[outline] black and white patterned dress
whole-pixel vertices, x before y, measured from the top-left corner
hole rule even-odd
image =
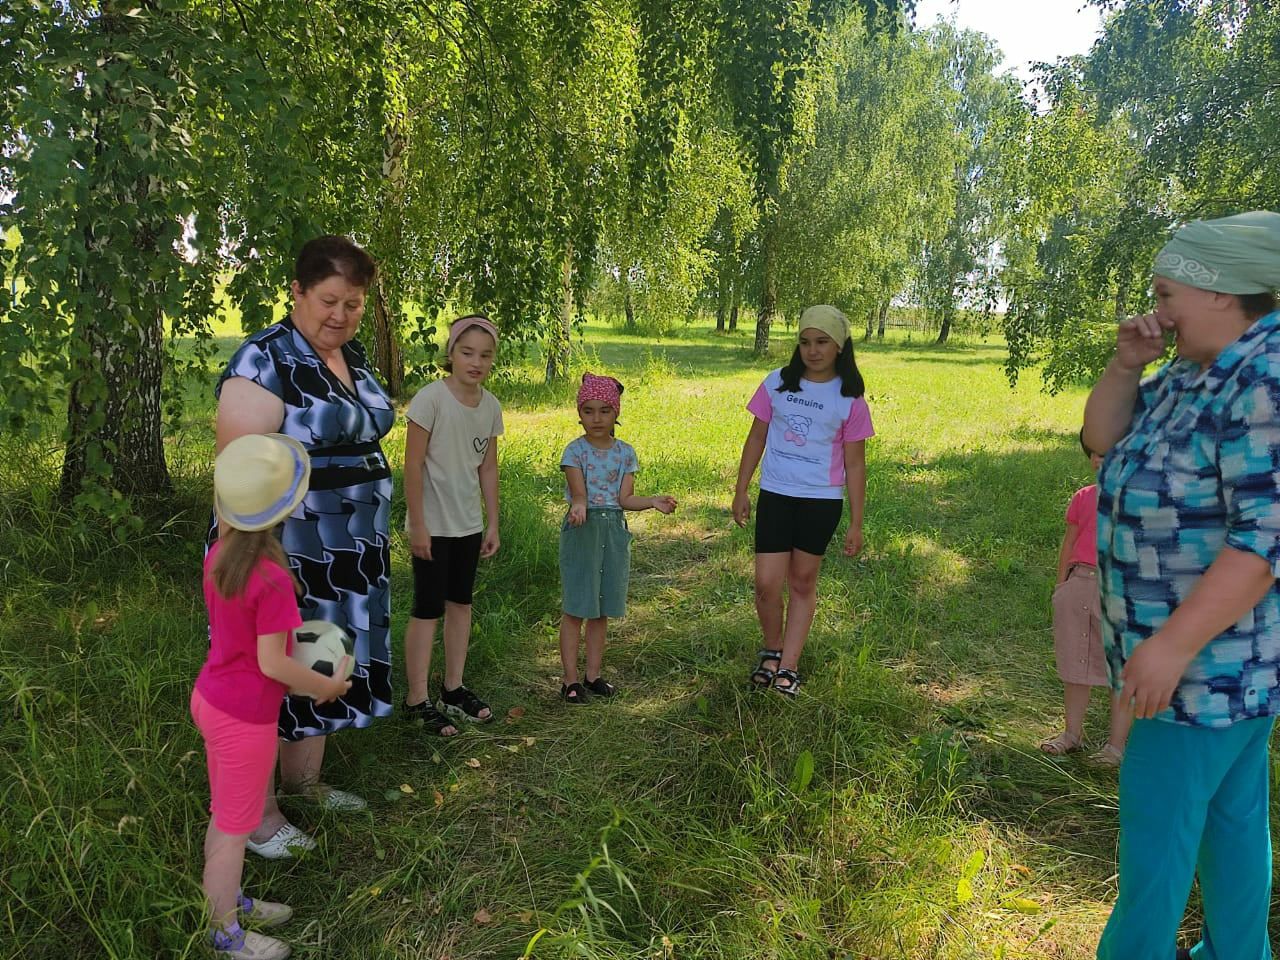
[[[348,694],[318,708],[310,697],[286,696],[279,718],[280,737],[289,741],[370,724],[375,717],[390,715],[392,700],[390,652],[390,503],[394,481],[379,442],[396,421],[394,407],[375,377],[362,347],[354,340],[342,348],[354,385],[353,390],[333,374],[289,318],[249,337],[233,355],[215,390],[218,396],[225,380],[242,376],[281,398],[286,412],[279,431],[305,444],[312,458],[310,492],[282,527],[282,539],[292,569],[304,587],[299,605],[303,619],[319,619],[343,625],[354,639],[356,665]]]

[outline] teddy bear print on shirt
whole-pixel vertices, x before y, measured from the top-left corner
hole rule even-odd
[[[802,447],[807,443],[807,435],[810,427],[813,422],[813,418],[795,414],[785,416],[788,429],[784,433],[784,440],[793,443],[797,446]]]

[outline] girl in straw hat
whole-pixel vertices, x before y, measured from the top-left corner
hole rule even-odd
[[[205,557],[203,586],[210,624],[210,650],[192,693],[190,710],[206,744],[212,814],[205,838],[203,884],[212,920],[211,943],[218,956],[272,960],[289,956],[290,948],[280,940],[241,928],[241,918],[267,928],[285,923],[293,913],[287,905],[247,898],[240,888],[246,841],[262,819],[265,798],[278,749],[277,718],[286,690],[309,695],[321,704],[343,695],[350,686],[344,664],[329,678],[290,659],[293,629],[301,624],[294,581],[274,528],[291,513],[307,492],[311,466],[303,445],[284,435],[244,435],[226,446],[215,461],[215,504],[223,532]]]
[[[755,596],[764,640],[749,680],[793,699],[800,689],[798,665],[816,609],[818,575],[822,558],[841,518],[843,498],[847,495],[851,514],[844,542],[844,555],[853,557],[861,550],[865,483],[865,440],[873,434],[862,378],[854,359],[847,318],[833,306],[809,306],[800,317],[798,343],[787,366],[769,373],[746,407],[755,416],[742,452],[732,510],[735,522],[744,527],[752,514],[748,489],[757,465],[761,465],[760,493],[757,504],[755,532]],[[789,594],[784,630],[783,586]]]
[[[1280,213],[1256,212],[1184,225],[1157,255],[1154,266],[1155,312],[1120,323],[1113,357],[1086,403],[1082,441],[1106,456],[1098,475],[1098,564],[1104,647],[1113,684],[1136,715],[1119,775],[1119,896],[1096,953],[1101,960],[1169,960],[1193,880],[1198,877],[1203,907],[1202,941],[1184,954],[1200,960],[1262,960],[1270,956],[1268,929],[1272,868],[1269,822],[1269,738],[1280,703],[1280,518],[1280,319],[1273,293],[1280,285]],[[1144,367],[1166,354],[1166,333],[1173,333],[1178,357],[1144,380]]]

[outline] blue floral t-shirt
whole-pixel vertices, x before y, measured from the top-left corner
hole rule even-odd
[[[588,509],[622,509],[618,501],[622,480],[625,475],[638,472],[638,463],[634,449],[627,443],[615,439],[611,447],[602,450],[592,446],[585,436],[579,436],[567,446],[561,458],[560,468],[575,467],[582,471],[585,480]],[[567,483],[564,491],[566,501],[572,500]]]

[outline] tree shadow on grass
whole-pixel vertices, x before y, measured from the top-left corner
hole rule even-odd
[[[954,914],[1003,943],[1025,942],[1044,919],[1021,920],[1000,905],[1019,875],[994,852],[1007,847],[1036,874],[1037,889],[1077,902],[1106,900],[1113,837],[1106,781],[1034,755],[1038,719],[1056,709],[1047,626],[1047,590],[1065,499],[1081,480],[1082,459],[1065,437],[1024,437],[1030,449],[877,460],[871,479],[865,560],[847,561],[834,548],[823,565],[818,618],[803,662],[806,686],[796,704],[745,687],[758,637],[753,606],[751,537],[710,504],[672,518],[636,517],[630,615],[611,626],[607,670],[624,692],[616,701],[575,708],[559,703],[557,528],[562,508],[537,462],[515,458],[504,467],[504,549],[482,568],[467,679],[494,704],[500,719],[451,742],[435,739],[395,717],[333,739],[326,777],[373,800],[369,817],[334,817],[297,805],[291,814],[322,837],[322,850],[300,866],[253,865],[254,883],[338,918],[325,944],[338,952],[390,958],[411,942],[429,955],[512,956],[542,923],[567,936],[568,921],[552,919],[601,848],[599,829],[619,820],[607,843],[613,860],[638,886],[633,896],[597,861],[595,886],[624,922],[601,915],[595,955],[640,956],[661,936],[677,937],[692,956],[812,957],[815,943],[848,955],[873,942],[883,956],[931,956]],[[158,851],[145,864],[169,882],[188,874],[192,857],[171,838],[199,819],[200,766],[169,783],[170,767],[199,744],[182,708],[200,658],[201,614],[186,557],[122,614],[128,622],[92,628],[83,639],[55,634],[50,680],[80,692],[74,724],[49,707],[40,717],[51,733],[74,732],[93,797],[128,796],[128,778],[141,774],[148,786],[137,848]],[[407,553],[398,541],[392,563],[396,702],[403,694],[399,646],[410,593]],[[695,489],[722,484],[725,465],[684,450],[658,459]],[[975,848],[993,851],[971,906],[956,903],[956,878]],[[182,942],[185,914],[146,942],[160,952]],[[70,791],[49,801],[58,810],[74,810],[87,801]],[[132,770],[121,767],[107,741],[132,758]],[[104,838],[118,827],[118,812],[100,827]],[[176,610],[155,622],[152,606]],[[66,927],[95,942],[76,920]],[[130,916],[122,899],[110,915]],[[481,907],[496,920],[474,921]]]
[[[990,368],[992,363],[991,359],[985,356],[953,357],[942,355],[929,355],[908,355],[899,357],[904,362],[910,364],[929,364],[944,367],[973,367]]]
[[[752,599],[750,534],[716,523],[711,513],[683,533],[652,525],[636,542],[630,615],[611,626],[610,670],[628,693],[616,706],[598,707],[584,748],[555,754],[567,779],[589,775],[591,743],[608,744],[612,763],[594,774],[601,796],[629,811],[661,811],[678,802],[688,813],[666,853],[671,879],[681,858],[699,872],[697,846],[734,835],[740,810],[770,821],[797,802],[785,789],[801,751],[820,754],[816,777],[840,802],[857,806],[865,792],[902,790],[886,773],[908,774],[915,791],[897,799],[903,809],[923,809],[955,831],[986,821],[1030,862],[1044,884],[1097,903],[1109,896],[1114,823],[1108,775],[1053,763],[1034,750],[1039,721],[1057,710],[1048,640],[1048,589],[1065,500],[1081,481],[1081,459],[1059,435],[1046,431],[1046,448],[1005,453],[954,453],[927,460],[883,460],[867,523],[868,557],[853,563],[829,552],[821,577],[819,616],[801,669],[809,675],[802,703],[788,706],[773,694],[749,695],[744,682],[758,638]],[[514,569],[494,571],[494,604],[504,606],[528,591],[540,591],[544,637],[556,614],[556,574],[549,561],[526,580]],[[524,672],[526,691],[550,702],[559,679],[554,647],[548,636],[540,653],[518,644],[509,654],[534,658]],[[684,923],[695,910],[729,910],[735,893],[719,886],[706,896],[680,895]],[[543,536],[554,534],[544,513],[523,520]],[[896,818],[880,825],[898,843],[906,828]],[[860,865],[869,883],[883,872],[870,861]],[[860,785],[850,794],[841,787],[842,776]],[[703,481],[715,471],[703,464]]]

